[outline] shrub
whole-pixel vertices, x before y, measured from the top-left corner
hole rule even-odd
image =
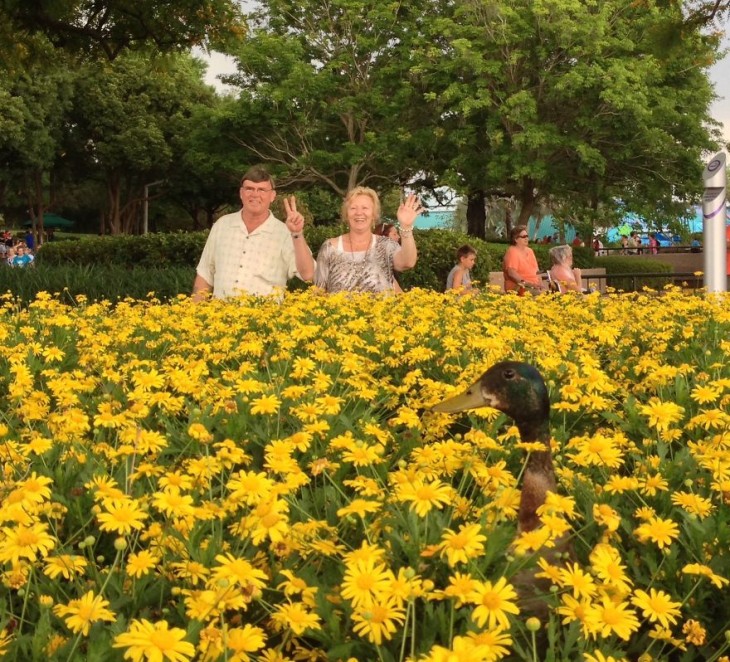
[[[129,268],[116,264],[79,265],[74,264],[56,265],[40,264],[33,268],[0,268],[0,292],[9,292],[21,302],[26,304],[34,300],[39,292],[47,292],[64,302],[73,303],[81,294],[94,301],[102,299],[117,301],[125,298],[146,299],[151,291],[159,300],[169,300],[180,294],[190,294],[195,273],[191,267],[173,265],[162,268],[139,267]]]
[[[661,273],[672,274],[672,265],[656,260],[617,256],[596,257],[595,266],[605,268],[607,276],[607,286],[624,291],[639,291],[646,287],[657,290],[662,289],[673,281],[671,275],[664,277],[639,275],[635,276],[620,276],[624,274],[654,274]]]
[[[122,235],[84,238],[74,242],[53,242],[44,245],[38,252],[38,266],[65,265],[116,265],[128,267],[156,267],[182,266],[194,268],[200,257],[207,236],[207,232],[151,234],[142,236]],[[444,230],[417,230],[415,234],[419,252],[419,259],[416,268],[403,274],[401,281],[405,287],[422,287],[441,291],[445,288],[446,277],[454,265],[456,249],[467,242],[477,249],[479,259],[473,273],[474,279],[484,282],[488,281],[488,272],[494,268],[493,249],[485,242],[461,233]],[[336,236],[344,230],[342,225],[332,226],[308,226],[305,231],[308,243],[315,256],[326,239]],[[293,279],[290,283],[290,289],[301,289],[306,287],[302,282]]]
[[[54,242],[43,245],[38,253],[38,265],[95,265],[117,265],[127,267],[165,268],[174,266],[194,268],[197,264],[207,237],[207,232],[153,233],[141,236],[129,235],[90,237],[71,242]],[[488,283],[490,271],[501,270],[502,259],[508,247],[507,243],[488,243],[460,232],[440,229],[414,231],[419,254],[418,262],[415,268],[398,277],[405,290],[414,287],[443,291],[448,273],[455,264],[455,253],[459,246],[470,243],[477,251],[478,259],[472,274],[473,281]],[[333,226],[306,226],[305,235],[315,257],[324,241],[343,232],[344,226],[340,224]],[[574,248],[574,266],[586,268],[595,264],[591,247]],[[550,268],[549,245],[533,245],[542,272]],[[306,289],[307,285],[296,279],[289,282],[289,290]],[[189,284],[183,291],[189,291]]]
[[[154,233],[146,235],[127,235],[86,237],[72,242],[48,242],[38,250],[37,261],[39,265],[97,265],[102,264],[132,267],[164,267],[175,265],[192,267],[197,264],[207,236],[207,232],[198,232],[190,233],[177,232],[173,233]]]

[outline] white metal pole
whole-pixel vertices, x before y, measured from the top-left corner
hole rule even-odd
[[[727,287],[726,268],[726,211],[727,191],[726,154],[721,152],[713,157],[706,167],[703,173],[704,186],[703,207],[703,232],[704,276],[705,286],[708,292],[725,292]]]
[[[143,208],[143,221],[142,234],[145,235],[148,233],[148,218],[149,196],[149,188],[153,186],[161,184],[165,180],[160,180],[144,185]]]

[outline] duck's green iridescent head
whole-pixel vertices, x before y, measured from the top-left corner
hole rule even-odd
[[[470,387],[463,393],[440,403],[433,407],[433,411],[451,413],[487,406],[500,410],[515,420],[517,424],[524,422],[547,421],[550,407],[547,389],[542,377],[534,366],[521,362],[507,361],[495,364],[488,370]]]

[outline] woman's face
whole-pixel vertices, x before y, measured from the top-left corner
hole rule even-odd
[[[373,226],[374,220],[374,204],[372,199],[366,195],[357,195],[351,199],[347,207],[347,220],[351,230],[370,230]]]
[[[388,237],[394,241],[398,242],[399,238],[398,232],[395,227],[391,227],[388,232]]]

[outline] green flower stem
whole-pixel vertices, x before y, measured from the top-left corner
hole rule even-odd
[[[80,642],[82,636],[82,632],[79,632],[76,637],[68,657],[67,656],[66,662],[71,662],[71,661],[76,650]]]
[[[413,616],[412,620],[411,641],[411,659],[414,660],[416,659],[416,644],[417,624],[417,620],[415,610],[415,605],[413,601],[409,601],[409,607],[412,607]]]
[[[407,637],[407,633],[409,621],[411,614],[411,602],[409,601],[406,611],[405,621],[403,627],[403,634],[400,651],[399,660],[401,662],[403,662],[405,658],[405,650]]]
[[[106,588],[111,578],[115,568],[120,561],[123,555],[123,550],[119,550],[116,554],[113,562],[108,571],[107,577],[104,582],[99,591],[99,595],[103,597]]]
[[[533,662],[538,662],[537,651],[536,633],[535,631],[531,631],[531,640],[532,654],[532,658]]]
[[[30,572],[26,586],[20,618],[20,624],[21,628],[25,620],[25,616],[27,609],[28,602],[31,591],[31,582],[34,575],[34,566],[30,565]]]
[[[712,657],[708,658],[707,662],[714,662],[730,648],[730,644],[726,639],[726,643],[720,647]],[[726,626],[726,630],[730,626],[729,622]]]

